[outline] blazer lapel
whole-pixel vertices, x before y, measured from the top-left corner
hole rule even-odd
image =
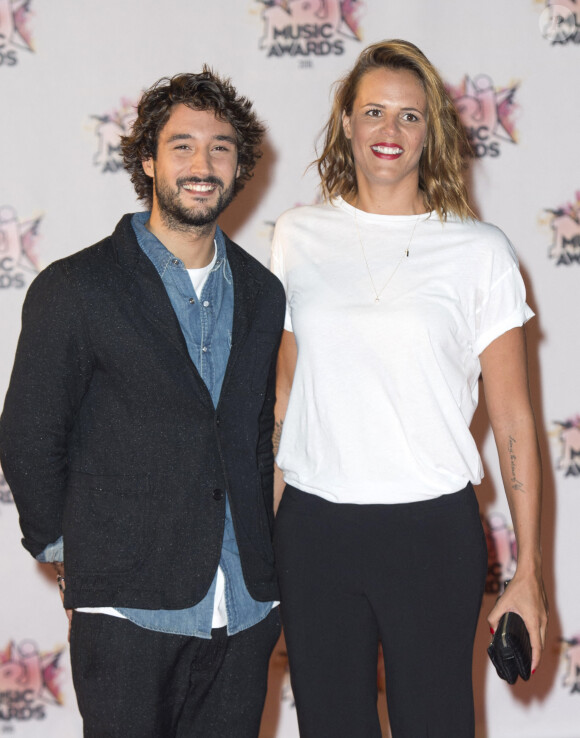
[[[188,348],[176,315],[164,285],[155,268],[146,255],[142,253],[135,271],[135,278],[131,285],[131,291],[135,298],[139,300],[142,311],[145,317],[161,334],[165,340],[169,341],[180,354],[193,376],[198,391],[203,403],[209,407],[213,407],[213,402],[208,389],[189,354]]]
[[[187,345],[174,310],[162,280],[151,262],[139,247],[130,222],[130,216],[125,216],[118,225],[114,235],[118,263],[125,276],[128,294],[135,306],[136,311],[141,313],[160,336],[161,341],[170,343],[172,347],[178,351],[193,377],[195,385],[204,404],[214,407],[209,392],[188,352]]]
[[[178,351],[190,360],[185,339],[183,335],[176,315],[166,290],[160,277],[146,255],[142,254],[137,263],[133,279],[130,286],[130,293],[134,300],[138,301],[141,310],[147,319],[163,334],[164,338],[170,341]]]
[[[124,215],[118,224],[112,237],[115,257],[128,293],[137,308],[156,329],[162,332],[164,338],[169,341],[183,354],[189,358],[187,346],[174,311],[162,281],[152,263],[140,248],[131,223],[132,214]]]

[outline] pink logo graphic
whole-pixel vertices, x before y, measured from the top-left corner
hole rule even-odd
[[[35,249],[41,217],[19,223],[15,209],[10,206],[0,206],[0,289],[24,287],[26,282],[26,273],[35,275],[39,270],[39,264]]]
[[[549,252],[549,257],[555,260],[556,266],[563,265],[569,266],[574,263],[580,263],[580,190],[576,194],[576,202],[568,204],[555,210],[546,209],[552,216],[550,225],[553,232],[553,242]]]
[[[555,424],[560,429],[551,435],[557,435],[560,445],[560,456],[557,462],[557,469],[564,472],[564,477],[573,476],[580,476],[580,414],[575,417],[563,422],[556,421]]]
[[[485,593],[499,595],[503,590],[505,581],[512,578],[516,570],[517,554],[515,534],[511,525],[502,514],[494,512],[482,520],[487,542],[488,554],[488,571],[485,588]]]
[[[13,66],[17,64],[19,50],[33,51],[31,33],[28,27],[28,22],[30,14],[30,7],[32,0],[0,0],[0,65]]]
[[[97,121],[95,132],[98,142],[97,151],[93,159],[94,165],[100,168],[102,172],[115,172],[123,168],[123,163],[120,148],[120,137],[129,133],[136,116],[136,110],[137,104],[123,97],[120,109],[101,116],[95,115],[91,117]]]
[[[62,705],[63,701],[59,686],[59,681],[64,669],[58,665],[64,648],[41,654],[33,641],[24,641],[17,647],[11,642],[4,651],[0,653],[0,721],[17,721],[40,720],[46,718],[46,705]]]
[[[552,45],[560,44],[561,45],[569,42],[576,43],[580,43],[580,3],[576,0],[546,0],[544,9],[540,16],[539,23],[540,31],[543,37],[550,41]]]
[[[580,635],[569,639],[562,639],[562,655],[565,667],[565,671],[563,681],[563,686],[570,689],[570,693],[580,693]]]
[[[472,146],[473,154],[479,158],[486,156],[495,157],[500,155],[502,142],[516,143],[516,136],[514,118],[517,107],[514,101],[517,85],[501,88],[494,88],[493,81],[489,76],[482,74],[472,79],[468,75],[459,87],[448,87]]]
[[[362,0],[257,0],[265,6],[261,14],[264,24],[264,31],[260,43],[260,48],[265,50],[268,57],[303,57],[337,55],[343,54],[345,41],[360,41],[359,15],[362,9]]]
[[[0,503],[12,503],[13,501],[12,495],[8,485],[3,474],[0,469]]]

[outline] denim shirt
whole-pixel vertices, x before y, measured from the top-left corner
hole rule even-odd
[[[179,322],[191,358],[208,389],[215,407],[218,403],[230,351],[234,303],[234,287],[223,235],[220,229],[216,227],[215,242],[217,257],[199,296],[195,294],[190,277],[182,261],[174,256],[145,226],[149,218],[149,212],[133,214],[132,225],[140,247],[154,265],[163,282]],[[228,635],[233,635],[256,624],[266,617],[272,609],[273,603],[256,601],[251,597],[244,582],[229,502],[226,495],[226,512],[220,564],[225,580],[225,599]],[[217,572],[205,598],[194,607],[178,610],[152,610],[129,608],[116,608],[118,612],[139,626],[156,631],[211,639],[212,622],[217,578]],[[37,559],[45,561],[62,561],[62,539],[47,547]]]

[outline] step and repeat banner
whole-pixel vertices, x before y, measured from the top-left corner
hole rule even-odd
[[[544,460],[543,548],[551,617],[543,665],[529,682],[510,687],[496,677],[484,654],[490,634],[485,620],[503,580],[514,572],[515,540],[484,407],[479,409],[472,427],[485,459],[486,478],[477,490],[489,548],[488,580],[476,642],[474,671],[478,738],[580,738],[580,578],[578,574],[578,543],[580,532],[580,331],[578,324],[580,273],[580,97],[580,0],[466,0],[461,3],[436,3],[425,0],[162,0],[0,0],[0,397],[5,395],[19,330],[21,305],[30,282],[45,265],[109,235],[122,213],[141,209],[120,160],[119,137],[130,126],[141,92],[161,77],[200,69],[204,62],[231,78],[238,90],[252,99],[269,132],[255,177],[221,219],[223,230],[266,264],[273,225],[284,209],[318,200],[317,178],[308,167],[330,108],[331,83],[343,75],[366,45],[387,38],[405,38],[417,44],[441,71],[472,140],[474,154],[467,176],[474,206],[480,217],[501,227],[516,246],[535,319],[528,325],[531,383]],[[52,572],[35,562],[21,547],[17,516],[8,486],[0,472],[0,738],[81,738],[82,729],[71,684],[65,617]],[[283,640],[273,655],[261,738],[295,738],[298,734]],[[390,735],[383,699],[379,701],[385,736]],[[380,667],[377,676],[380,692],[384,685]]]

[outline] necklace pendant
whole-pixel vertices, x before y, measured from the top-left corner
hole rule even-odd
[[[409,240],[393,270],[381,289],[377,292],[374,279],[370,268],[361,236],[358,224],[357,213],[357,209],[355,206],[354,211],[354,219],[358,240],[360,245],[363,258],[371,285],[375,295],[374,304],[380,304],[380,296],[385,290],[397,272],[404,259],[409,257],[410,253],[410,247],[419,218],[415,219]]]

